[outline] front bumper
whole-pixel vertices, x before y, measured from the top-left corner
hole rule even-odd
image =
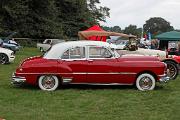
[[[166,83],[170,80],[170,76],[169,78],[166,74],[162,75],[159,75],[160,79],[158,80],[162,83]]]
[[[9,61],[10,63],[14,62],[15,56],[13,56],[13,55],[9,57]]]
[[[15,85],[20,85],[26,82],[26,78],[21,76],[15,76],[14,72],[12,75],[12,78],[11,83]]]

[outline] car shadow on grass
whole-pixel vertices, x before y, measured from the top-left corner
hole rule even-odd
[[[57,91],[60,90],[68,90],[72,89],[79,90],[109,90],[107,89],[112,90],[137,90],[136,86],[134,85],[84,85],[78,84],[74,85],[68,84],[70,85],[60,85],[57,90]],[[41,89],[37,86],[38,85],[34,86],[26,84],[19,86],[12,86],[13,89],[29,90],[37,91]],[[155,88],[156,91],[166,90],[167,91],[170,90],[163,87],[165,86],[158,85]]]
[[[34,86],[26,84],[22,84],[24,85],[17,85],[19,86],[12,85],[11,89],[12,88],[13,89],[26,90],[40,90],[38,86]]]
[[[102,90],[106,89],[110,89],[112,90],[115,89],[121,90],[132,89],[137,89],[133,86],[123,85],[82,85],[79,84],[75,85],[64,85],[59,87],[59,89],[64,90],[71,89],[86,90],[99,90],[104,89]]]

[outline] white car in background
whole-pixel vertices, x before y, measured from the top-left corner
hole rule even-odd
[[[0,47],[0,64],[5,64],[13,62],[15,58],[14,53],[12,50],[7,49]]]
[[[118,44],[116,44],[117,48],[117,49],[121,50],[125,49],[128,41],[123,41]]]
[[[65,40],[59,39],[45,39],[43,43],[37,43],[37,47],[41,52],[45,52],[46,51],[52,46],[58,43],[65,42]]]

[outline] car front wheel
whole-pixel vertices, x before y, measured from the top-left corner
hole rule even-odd
[[[154,76],[148,73],[142,73],[144,74],[140,74],[137,78],[136,82],[136,86],[138,89],[138,90],[142,91],[153,90],[155,87],[155,81],[156,83]]]
[[[0,53],[0,64],[5,64],[9,62],[8,57],[6,54]]]
[[[173,62],[169,61],[165,61],[165,62],[167,65],[167,76],[171,78],[169,79],[176,79],[176,78],[178,74],[178,69],[177,65]]]
[[[41,90],[48,91],[53,91],[57,89],[59,85],[59,81],[57,77],[53,75],[42,75],[44,76],[40,76],[38,80],[38,84]]]

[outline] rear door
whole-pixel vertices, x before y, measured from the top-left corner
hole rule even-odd
[[[63,54],[61,58],[62,60],[63,61],[59,62],[59,66],[58,68],[59,74],[61,74],[63,76],[64,82],[77,83],[82,83],[86,82],[87,65],[87,60],[85,54],[85,47],[76,47],[74,48],[73,48],[66,50]]]

